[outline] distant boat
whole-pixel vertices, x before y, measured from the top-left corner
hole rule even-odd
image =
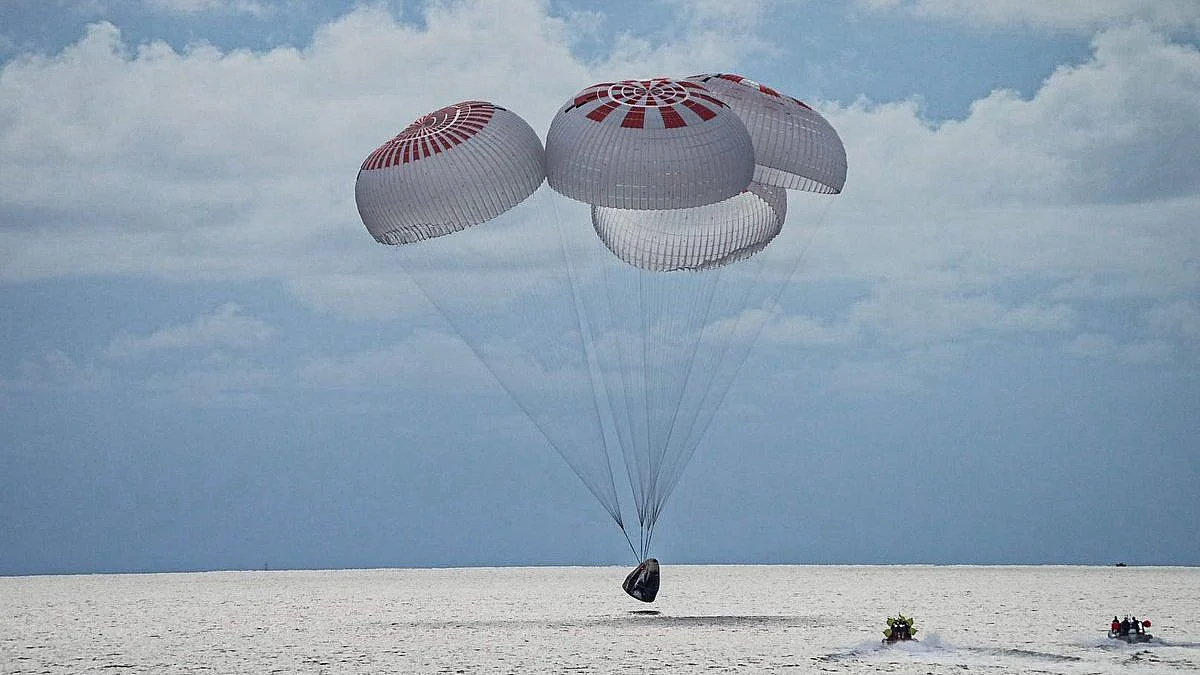
[[[1115,633],[1110,630],[1108,634],[1109,639],[1121,640],[1131,644],[1148,642],[1154,638],[1150,633],[1140,633],[1132,632],[1123,635],[1119,633]]]
[[[887,622],[888,628],[883,631],[884,634],[883,645],[893,644],[899,642],[918,642],[914,636],[916,630],[913,619],[900,614],[897,618],[888,617]]]
[[[1125,567],[1128,565],[1124,562],[1118,562],[1114,565],[1117,567]]]
[[[1149,619],[1137,620],[1136,617],[1131,620],[1127,617],[1122,622],[1116,622],[1114,616],[1114,622],[1117,626],[1117,630],[1110,630],[1107,632],[1108,638],[1123,641],[1131,644],[1149,642],[1154,637],[1145,630],[1151,627],[1151,623]]]

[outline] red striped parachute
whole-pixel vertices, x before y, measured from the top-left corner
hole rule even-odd
[[[839,136],[822,116],[800,101],[734,74],[606,82],[585,88],[557,109],[543,144],[532,128],[512,111],[480,100],[454,104],[424,116],[366,157],[356,181],[356,200],[363,223],[378,242],[396,245],[407,272],[619,526],[639,560],[646,558],[663,508],[717,414],[762,327],[771,316],[826,204],[820,196],[840,193],[846,177],[846,155]],[[789,189],[810,193],[793,203],[793,218],[786,224]]]

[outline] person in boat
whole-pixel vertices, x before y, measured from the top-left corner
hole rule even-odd
[[[1128,616],[1124,616],[1122,620],[1119,627],[1120,628],[1119,633],[1120,635],[1124,636],[1128,635],[1131,625]]]
[[[1114,615],[1110,628],[1110,632],[1115,635],[1119,634],[1121,625],[1119,620]]]
[[[1130,628],[1134,633],[1139,635],[1143,633],[1141,623],[1134,615],[1130,622]]]
[[[899,614],[897,618],[889,617],[887,620],[888,628],[884,630],[885,642],[891,642],[912,640],[915,632],[912,619]]]

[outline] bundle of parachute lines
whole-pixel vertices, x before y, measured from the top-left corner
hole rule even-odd
[[[405,268],[623,531],[636,558],[645,560],[663,507],[724,400],[753,340],[743,339],[766,321],[768,301],[742,289],[760,290],[766,283],[736,285],[739,275],[769,256],[785,224],[789,190],[808,192],[811,199],[840,193],[847,174],[844,144],[829,122],[804,102],[734,74],[705,74],[679,79],[661,78],[607,82],[587,87],[565,102],[553,117],[544,141],[517,113],[485,101],[464,101],[424,115],[369,154],[358,172],[355,191],[359,215],[374,240],[414,253]],[[525,268],[519,282],[501,289],[501,270],[515,257],[548,254],[550,242],[575,237],[587,254],[574,258],[563,249],[566,271],[551,280],[543,266]],[[504,224],[545,182],[553,217],[528,231],[527,239],[515,242]],[[561,290],[566,299],[517,319],[518,298],[543,298]],[[637,521],[625,517],[620,504],[630,499],[636,506]],[[579,218],[558,218],[561,209],[579,210]],[[613,480],[622,466],[629,483]],[[606,276],[588,274],[603,266]]]

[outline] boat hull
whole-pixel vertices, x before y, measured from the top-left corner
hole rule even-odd
[[[1138,633],[1120,634],[1109,631],[1107,636],[1111,639],[1123,641],[1132,644],[1149,642],[1154,637],[1148,633]]]

